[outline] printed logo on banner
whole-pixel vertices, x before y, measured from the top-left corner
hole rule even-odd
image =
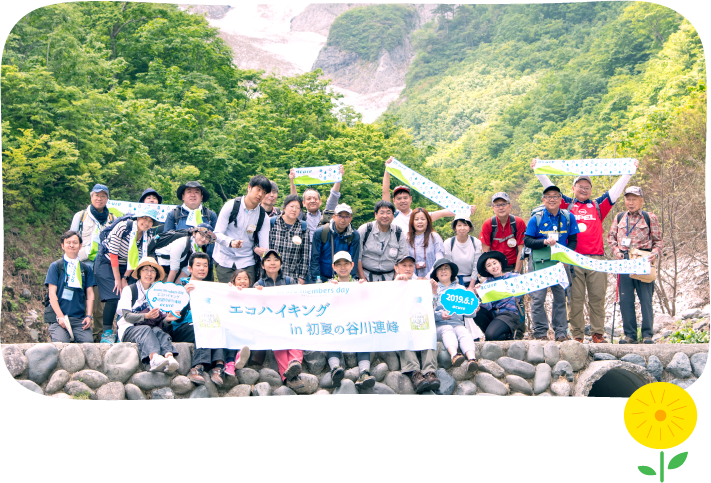
[[[473,292],[459,288],[452,290],[448,290],[441,294],[440,298],[440,302],[447,311],[451,314],[469,315],[474,313],[479,304],[479,300]]]
[[[198,324],[200,328],[205,329],[217,329],[221,328],[220,318],[217,314],[211,313],[205,313],[198,316]]]
[[[182,285],[171,283],[157,282],[146,292],[146,297],[151,308],[157,308],[162,311],[171,313],[178,318],[180,310],[186,306],[190,301],[190,296]]]

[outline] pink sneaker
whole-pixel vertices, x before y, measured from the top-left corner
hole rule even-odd
[[[224,365],[224,369],[223,370],[225,374],[231,376],[235,376],[235,363],[233,362],[229,362]]]

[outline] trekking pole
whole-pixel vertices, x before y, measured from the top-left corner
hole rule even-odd
[[[618,302],[619,288],[619,274],[617,274],[616,277],[616,294],[615,301],[613,305],[613,318],[612,322],[611,339],[611,343],[615,344],[614,343],[614,332],[615,322],[616,306]]]

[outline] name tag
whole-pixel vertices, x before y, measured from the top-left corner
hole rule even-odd
[[[65,288],[62,293],[62,299],[69,301],[73,300],[74,292],[75,291]]]
[[[626,237],[622,239],[621,244],[622,246],[626,247],[630,247],[631,245],[631,238],[627,237]]]

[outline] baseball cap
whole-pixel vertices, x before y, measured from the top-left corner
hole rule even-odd
[[[590,177],[585,175],[583,175],[576,177],[574,180],[573,185],[577,184],[577,182],[581,180],[585,180],[589,182],[591,185],[592,187],[592,181]]]
[[[631,194],[632,194],[636,195],[644,198],[643,193],[641,188],[636,186],[630,186],[625,190],[624,195]]]
[[[405,191],[409,194],[411,194],[410,188],[406,186],[402,185],[395,187],[393,191],[393,196],[397,196],[395,195],[400,191]]]
[[[555,191],[559,193],[562,193],[560,189],[556,186],[555,185],[551,185],[544,189],[543,192],[544,196],[547,192],[551,191]]]
[[[338,261],[344,259],[352,263],[352,259],[350,254],[346,251],[338,251],[334,256],[333,262],[331,262],[335,264]]]
[[[94,193],[98,193],[103,191],[106,192],[108,198],[109,194],[109,190],[107,187],[107,186],[100,184],[95,184],[91,192]]]
[[[510,202],[510,198],[508,194],[504,192],[497,192],[499,193],[495,193],[492,197],[492,203],[497,199],[503,199],[507,202]]]
[[[335,214],[345,211],[349,213],[350,214],[352,214],[352,210],[350,206],[344,203],[337,205],[334,211]]]
[[[274,254],[281,262],[282,260],[282,258],[278,251],[274,249],[269,249],[263,254],[262,259],[262,260],[266,259],[269,255]]]
[[[410,255],[406,255],[397,260],[396,264],[398,264],[398,265],[407,259],[411,259],[414,264],[416,261],[414,257]]]

